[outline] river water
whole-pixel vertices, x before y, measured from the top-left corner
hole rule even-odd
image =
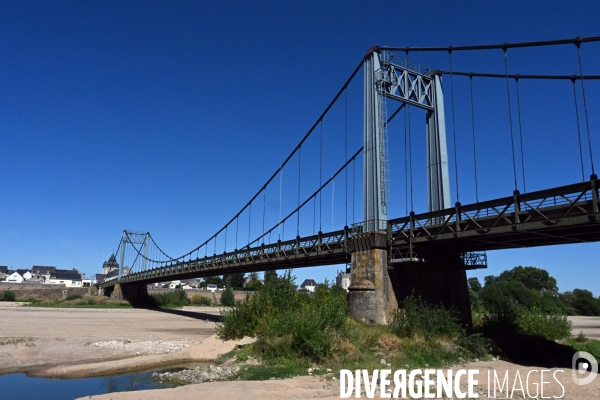
[[[28,377],[24,374],[10,374],[0,376],[0,400],[67,400],[87,396],[117,392],[169,388],[174,386],[168,383],[159,383],[151,379],[152,371],[141,372],[105,377],[74,379],[55,379]],[[182,366],[159,370],[155,372],[172,372],[182,370]],[[196,363],[192,365],[185,365],[186,368],[192,368],[196,366],[204,366],[206,363]]]

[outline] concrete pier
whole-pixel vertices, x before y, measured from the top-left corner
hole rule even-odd
[[[354,236],[350,242],[351,258],[351,284],[348,295],[351,317],[365,323],[390,324],[393,313],[404,298],[413,294],[431,305],[442,305],[446,308],[455,308],[459,313],[460,321],[470,329],[472,325],[470,302],[465,268],[459,253],[442,253],[427,259],[416,261],[395,262],[389,261],[385,233],[373,232]]]

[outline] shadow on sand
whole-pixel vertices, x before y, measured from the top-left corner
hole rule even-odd
[[[484,332],[484,336],[492,340],[501,357],[505,360],[524,366],[532,366],[548,368],[571,368],[572,358],[576,351],[571,346],[560,344],[542,337],[527,335],[517,332],[509,330],[490,330]]]

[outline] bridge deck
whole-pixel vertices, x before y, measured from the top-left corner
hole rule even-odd
[[[517,194],[507,197],[463,206],[458,204],[454,208],[404,217],[386,221],[390,258],[416,258],[445,251],[464,253],[478,251],[600,241],[600,214],[598,210],[598,189],[600,179],[521,195]],[[281,242],[180,262],[167,266],[129,274],[120,279],[120,283],[137,282],[151,283],[211,276],[239,272],[248,272],[349,263],[349,241],[364,230],[359,226],[352,230],[347,229]],[[100,284],[101,287],[113,286],[117,279]]]

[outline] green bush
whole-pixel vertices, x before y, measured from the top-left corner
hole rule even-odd
[[[6,290],[4,291],[3,291],[1,296],[0,297],[0,301],[15,301],[16,297],[16,295],[14,291]]]
[[[459,335],[453,342],[461,351],[462,354],[467,358],[482,358],[487,355],[491,345],[491,341],[483,336],[482,334],[478,333],[477,334],[467,335]]]
[[[191,300],[191,304],[196,305],[201,305],[208,306],[212,305],[212,302],[210,298],[204,296],[198,295],[194,295]]]
[[[231,287],[232,286],[227,285],[221,296],[221,297],[220,301],[223,306],[227,306],[230,307],[235,305],[235,300],[233,291]]]
[[[510,298],[504,298],[500,301],[496,301],[485,307],[485,312],[482,318],[483,326],[487,329],[516,330],[518,326],[518,315],[519,311],[518,304]]]
[[[543,310],[537,307],[528,308],[509,299],[487,310],[483,318],[483,324],[485,329],[508,330],[517,331],[529,335],[543,337],[550,340],[562,339],[570,337],[571,325],[566,316],[559,310]]]
[[[571,325],[566,316],[558,311],[554,312],[549,312],[534,308],[530,310],[521,307],[517,320],[518,326],[521,332],[529,335],[540,336],[550,340],[565,339],[571,336]]]
[[[154,294],[152,296],[155,302],[158,307],[170,308],[179,307],[185,306],[189,304],[189,300],[186,293],[183,289],[176,289],[175,291],[162,293]]]
[[[421,300],[421,298],[410,295],[401,302],[400,309],[393,314],[392,322],[390,328],[393,333],[400,337],[413,337],[417,335],[421,336],[428,340],[435,336],[446,335],[452,337],[460,335],[463,331],[458,321],[458,316],[456,310],[448,310],[440,306],[431,306]]]
[[[67,296],[66,299],[68,301],[79,299],[82,299],[83,297],[82,295],[76,294],[71,294]]]
[[[246,302],[237,304],[230,310],[221,312],[222,322],[216,327],[220,337],[226,339],[261,335],[255,347],[256,352],[267,362],[273,362],[284,359],[299,359],[303,357],[312,361],[319,362],[332,354],[332,336],[343,335],[347,332],[347,312],[346,293],[343,289],[336,287],[319,286],[314,294],[297,292],[292,274],[288,271],[282,276],[273,278],[259,290],[255,296],[247,296]]]

